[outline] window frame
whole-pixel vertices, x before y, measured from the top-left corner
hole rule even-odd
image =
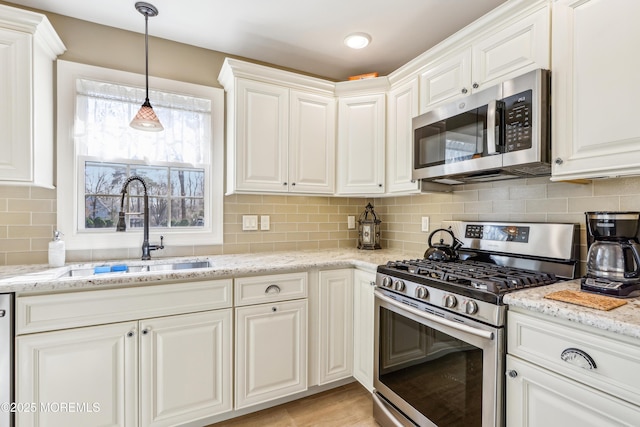
[[[78,222],[81,208],[84,213],[84,202],[80,205],[84,198],[83,178],[84,170],[80,170],[73,134],[76,102],[75,82],[78,77],[104,81],[144,88],[145,75],[67,61],[57,60],[57,68],[57,229],[63,232],[67,249],[74,250],[139,248],[142,243],[142,229],[129,229],[124,233],[94,229],[79,229]],[[207,172],[205,194],[206,225],[192,230],[181,228],[150,228],[150,239],[152,243],[160,241],[160,235],[164,236],[164,242],[166,247],[177,246],[217,245],[223,244],[224,132],[224,89],[149,76],[149,87],[156,90],[190,95],[211,100],[211,131],[210,162]]]

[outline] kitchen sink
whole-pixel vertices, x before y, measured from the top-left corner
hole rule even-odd
[[[104,265],[92,267],[86,266],[73,268],[73,267],[59,275],[58,278],[69,277],[84,277],[95,276],[103,274],[125,274],[150,272],[169,271],[208,268],[212,266],[208,260],[203,261],[192,261],[176,262],[152,264],[138,265],[118,264],[114,265]]]

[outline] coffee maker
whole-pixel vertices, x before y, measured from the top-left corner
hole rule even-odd
[[[588,244],[587,267],[586,276],[581,279],[581,290],[622,298],[632,297],[640,295],[640,246],[638,233],[640,222],[640,212],[585,212],[586,218]]]

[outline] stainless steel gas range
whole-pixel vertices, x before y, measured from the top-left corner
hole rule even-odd
[[[579,233],[578,224],[444,221],[442,228],[429,235],[429,247],[423,259],[392,261],[378,267],[375,295],[375,317],[374,416],[381,426],[437,426],[492,427],[504,425],[504,376],[506,307],[502,301],[504,295],[515,290],[550,284],[577,276]],[[432,243],[436,237],[440,243]]]

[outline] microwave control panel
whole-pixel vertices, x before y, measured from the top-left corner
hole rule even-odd
[[[530,149],[532,146],[532,127],[531,123],[532,113],[532,90],[528,90],[512,96],[503,99],[504,107],[505,139],[504,138],[505,151],[508,152]]]

